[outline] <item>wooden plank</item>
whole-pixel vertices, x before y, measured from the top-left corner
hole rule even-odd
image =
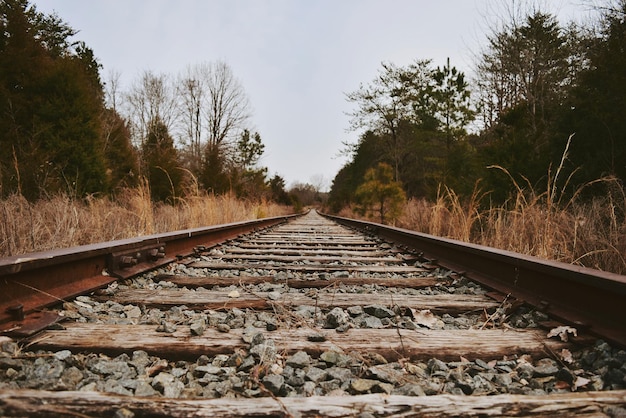
[[[337,265],[315,264],[304,265],[282,264],[248,263],[224,263],[214,262],[199,261],[188,264],[190,268],[203,268],[215,270],[243,270],[250,269],[283,270],[306,272],[324,272],[337,271],[360,272],[397,273],[420,273],[427,272],[428,270],[411,266],[398,266],[360,265],[355,266],[351,265]]]
[[[237,248],[248,249],[275,249],[279,250],[283,249],[292,250],[296,250],[300,249],[309,250],[317,249],[322,250],[335,250],[358,251],[368,250],[371,251],[377,248],[376,244],[373,243],[361,245],[347,245],[329,243],[324,245],[320,244],[308,245],[310,244],[300,243],[276,244],[270,243],[258,244],[242,242],[243,243],[237,243]]]
[[[352,250],[333,248],[318,248],[315,247],[307,249],[298,249],[284,248],[280,249],[272,248],[228,248],[224,251],[229,255],[241,254],[250,255],[278,255],[315,256],[328,256],[332,255],[337,256],[363,256],[378,257],[390,254],[375,249],[367,250],[362,249]]]
[[[141,304],[152,307],[167,307],[179,305],[185,305],[191,308],[200,310],[207,309],[215,310],[237,308],[268,309],[275,305],[299,306],[304,305],[317,306],[321,308],[361,306],[373,305],[407,307],[419,310],[428,309],[436,313],[457,313],[496,308],[500,304],[486,296],[476,295],[426,295],[369,294],[321,292],[317,294],[317,298],[307,296],[301,293],[282,293],[279,299],[271,300],[268,292],[246,293],[245,289],[240,290],[240,297],[229,297],[230,292],[222,291],[185,291],[168,289],[156,290],[131,289],[119,291],[112,297],[102,297],[123,304]]]
[[[596,392],[564,393],[545,395],[514,395],[504,394],[489,396],[465,396],[444,394],[435,396],[415,397],[394,395],[372,394],[353,396],[319,396],[299,398],[255,398],[179,399],[131,397],[106,393],[74,391],[57,392],[26,389],[0,391],[0,408],[9,416],[114,416],[122,408],[132,411],[135,416],[174,417],[273,417],[289,416],[296,417],[341,417],[358,416],[364,413],[379,417],[412,417],[416,416],[433,417],[490,417],[513,416],[538,417],[555,416],[607,416],[603,411],[610,407],[623,407],[626,402],[626,390]]]
[[[288,244],[305,245],[351,245],[355,246],[362,245],[375,245],[377,244],[373,241],[354,239],[336,239],[322,238],[314,240],[310,239],[299,239],[291,238],[293,239],[281,238],[250,238],[244,242],[250,243],[271,244],[284,245]]]
[[[511,329],[457,330],[352,329],[344,333],[338,333],[334,330],[301,328],[279,330],[273,331],[257,330],[274,340],[278,352],[294,353],[298,351],[305,351],[315,357],[326,351],[356,351],[364,353],[377,353],[389,360],[405,358],[415,361],[436,358],[446,361],[458,360],[462,356],[470,360],[478,358],[488,361],[508,356],[527,354],[534,356],[545,356],[546,349],[556,352],[571,345],[555,339],[545,340],[546,331],[530,329],[516,330]],[[248,344],[243,341],[243,329],[234,329],[225,334],[212,328],[207,329],[202,336],[192,336],[188,326],[178,326],[174,333],[156,332],[157,325],[120,325],[89,323],[67,323],[64,330],[45,330],[31,344],[32,350],[41,349],[55,351],[66,349],[81,352],[101,352],[115,355],[142,349],[150,354],[171,359],[196,359],[201,355],[229,354],[235,350],[248,348]],[[308,336],[321,333],[327,338],[325,342],[310,342]]]
[[[339,261],[349,263],[378,263],[395,264],[404,263],[405,260],[393,256],[383,257],[356,257],[358,256],[342,257],[321,255],[313,256],[291,255],[284,255],[280,256],[276,255],[260,254],[226,254],[215,257],[224,260],[245,260],[268,261],[272,261],[286,263],[301,262],[320,263],[318,264],[331,263]]]
[[[317,279],[300,279],[276,280],[276,276],[264,276],[206,277],[175,276],[163,274],[157,276],[157,280],[164,280],[169,281],[179,286],[188,288],[222,286],[253,284],[272,282],[279,284],[286,283],[289,287],[298,288],[321,288],[332,287],[342,285],[375,285],[389,287],[398,287],[419,289],[438,285],[446,282],[433,277],[392,278],[353,277],[343,278]]]

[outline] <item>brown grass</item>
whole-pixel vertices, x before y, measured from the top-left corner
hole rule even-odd
[[[292,212],[291,208],[265,201],[255,202],[238,200],[232,195],[215,196],[197,192],[178,199],[175,205],[151,203],[149,187],[145,183],[135,188],[123,189],[113,198],[104,197],[100,198],[92,197],[80,202],[65,195],[57,195],[45,200],[30,202],[20,195],[13,195],[0,201],[0,257],[81,245],[184,229],[283,215]]]
[[[557,205],[553,202],[548,202],[546,193],[540,195],[521,189],[506,204],[499,206],[487,206],[488,196],[477,189],[471,197],[463,200],[450,189],[443,190],[434,202],[423,199],[411,199],[405,204],[403,213],[397,221],[396,226],[433,235],[460,240],[535,256],[622,274],[626,274],[626,193],[615,179],[603,179],[608,183],[610,192],[604,197],[586,201],[573,198],[564,204]],[[340,216],[359,218],[358,214],[347,208],[341,211]]]

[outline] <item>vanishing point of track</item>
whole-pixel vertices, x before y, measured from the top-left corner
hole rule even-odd
[[[343,218],[325,218],[313,211],[301,217],[276,218],[186,231],[0,260],[0,327],[7,336],[0,339],[0,416],[447,416],[550,416],[554,415],[615,416],[626,414],[626,277],[610,274]]]

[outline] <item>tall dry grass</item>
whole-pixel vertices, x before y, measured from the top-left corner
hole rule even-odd
[[[487,195],[475,192],[470,199],[461,200],[452,190],[445,190],[433,203],[420,199],[411,199],[406,203],[403,214],[396,224],[404,228],[535,256],[545,259],[555,260],[622,274],[626,274],[626,221],[624,215],[626,207],[626,194],[618,182],[612,179],[605,179],[610,191],[606,196],[588,201],[579,200],[576,196],[564,204],[558,205],[548,200],[548,195],[520,189],[511,200],[500,206],[488,206],[483,201],[487,199]]]
[[[176,199],[175,205],[155,204],[151,201],[149,187],[145,181],[140,186],[121,190],[114,198],[104,197],[91,197],[84,200],[73,199],[66,195],[57,195],[45,200],[30,202],[20,195],[13,195],[0,201],[0,257],[81,245],[184,229],[200,227],[292,213],[292,208],[265,201],[256,202],[239,200],[233,195],[214,196],[197,191]]]

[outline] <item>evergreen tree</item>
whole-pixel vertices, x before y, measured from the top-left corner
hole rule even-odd
[[[152,200],[161,202],[166,201],[175,202],[176,197],[181,195],[182,181],[182,175],[172,137],[170,135],[165,124],[157,118],[148,125],[148,133],[142,151],[144,164],[150,185]]]
[[[580,76],[577,87],[573,91],[562,115],[560,132],[554,153],[564,149],[565,143],[570,134],[574,133],[569,155],[569,159],[572,169],[578,169],[575,178],[578,183],[585,183],[609,175],[617,176],[622,182],[626,181],[626,88],[626,1],[621,0],[615,8],[606,12],[603,19],[601,33],[593,40],[588,54],[589,66]]]
[[[139,177],[139,164],[137,151],[131,142],[131,137],[130,130],[126,121],[113,109],[106,109],[102,115],[103,137],[104,157],[105,155],[107,179],[112,189],[125,186],[130,187],[137,185]]]
[[[389,221],[393,221],[400,215],[402,208],[402,204],[406,201],[406,196],[399,182],[393,180],[393,170],[391,166],[385,163],[380,163],[375,167],[370,169],[365,173],[364,181],[358,188],[356,192],[356,196],[360,204],[360,210],[364,213],[372,213],[377,215],[383,224]]]
[[[102,91],[98,74],[99,66],[91,51],[83,43],[73,47],[69,39],[76,32],[57,17],[40,14],[25,0],[5,0],[0,3],[0,147],[4,150],[0,155],[0,194],[19,192],[31,200],[46,194],[61,191],[79,196],[106,190],[105,166],[102,151],[99,118],[103,108]]]

